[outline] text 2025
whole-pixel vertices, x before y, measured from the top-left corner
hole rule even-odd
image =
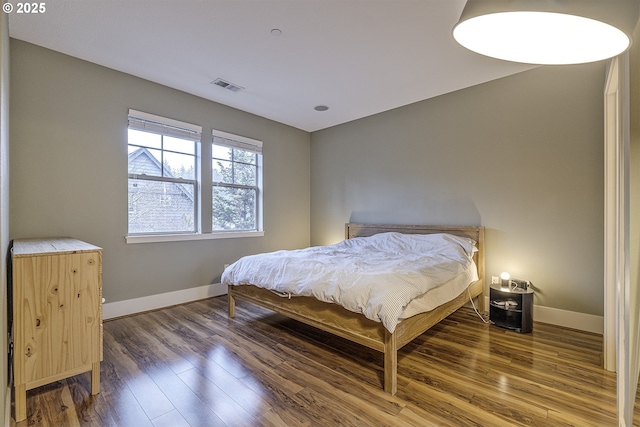
[[[32,3],[16,3],[16,13],[31,14],[40,14],[46,12],[46,3],[43,2],[39,3],[34,2]]]

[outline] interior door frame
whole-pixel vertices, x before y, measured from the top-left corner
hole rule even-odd
[[[630,286],[629,260],[630,238],[629,228],[630,220],[629,195],[630,177],[629,167],[630,145],[629,54],[625,53],[609,61],[604,93],[605,137],[605,209],[604,310],[604,368],[617,373],[617,410],[619,426],[631,426],[633,422],[633,415],[637,382],[632,380],[634,370],[631,365],[630,326],[630,314],[629,310]]]

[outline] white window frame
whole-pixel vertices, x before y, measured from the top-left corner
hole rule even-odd
[[[262,190],[263,186],[263,182],[262,177],[263,173],[262,158],[262,152],[263,142],[258,140],[214,129],[212,131],[211,144],[248,151],[257,154],[256,165],[256,186],[246,186],[212,181],[212,190],[214,187],[255,189],[256,193],[256,204],[255,208],[256,222],[256,230],[245,230],[241,231],[225,230],[216,230],[211,232],[224,234],[231,233],[259,233],[263,232],[262,208],[263,204]]]
[[[196,232],[190,233],[127,234],[124,239],[128,244],[162,242],[218,239],[256,237],[264,236],[263,224],[262,175],[262,153],[258,157],[258,194],[256,194],[256,217],[258,230],[220,231],[211,231],[212,225],[211,202],[208,207],[202,205],[204,201],[212,199],[205,197],[203,201],[203,194],[212,195],[213,183],[211,179],[204,179],[211,176],[212,163],[211,148],[213,143],[214,135],[232,139],[240,143],[248,143],[262,151],[262,142],[257,140],[216,130],[213,130],[210,137],[203,141],[203,134],[201,126],[159,116],[152,114],[130,109],[129,116],[135,119],[129,121],[129,128],[156,133],[170,130],[175,133],[167,135],[190,139],[194,138],[194,132],[198,133],[196,149],[195,206],[194,220],[196,225]]]
[[[128,119],[128,129],[152,134],[159,135],[161,144],[158,150],[160,154],[160,175],[154,175],[128,173],[128,182],[132,180],[177,185],[183,184],[193,189],[193,230],[168,230],[160,232],[130,232],[128,227],[127,236],[145,235],[172,234],[194,234],[200,231],[198,193],[198,183],[197,179],[199,166],[198,151],[198,145],[201,141],[202,131],[201,126],[191,124],[139,111],[135,110],[129,110]],[[169,176],[165,174],[164,159],[166,154],[174,152],[164,146],[165,136],[193,142],[193,154],[194,177],[190,179],[186,178]],[[128,140],[128,147],[137,145]],[[138,147],[142,149],[146,147],[142,146]]]

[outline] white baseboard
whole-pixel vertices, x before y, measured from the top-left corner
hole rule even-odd
[[[170,306],[227,294],[227,287],[219,283],[177,291],[110,303],[103,304],[103,319],[109,319]],[[603,334],[604,328],[604,317],[541,306],[534,305],[533,316],[535,321],[599,334]],[[489,307],[489,298],[486,296],[486,307]]]
[[[161,308],[217,296],[223,295],[227,293],[227,286],[218,283],[177,291],[143,297],[127,300],[103,304],[103,319],[109,319]]]
[[[561,326],[569,328],[598,334],[602,335],[604,331],[604,317],[576,312],[563,310],[542,306],[534,305],[533,316],[535,321]]]
[[[604,320],[603,316],[599,316],[564,310],[538,305],[534,305],[533,314],[533,320],[538,322],[545,323],[602,335],[604,331]],[[486,307],[489,307],[489,297],[485,297]]]

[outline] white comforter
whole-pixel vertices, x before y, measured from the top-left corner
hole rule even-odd
[[[410,301],[462,274],[472,277],[477,277],[472,257],[475,248],[473,240],[448,234],[419,235],[390,232],[367,237],[352,238],[330,246],[321,246],[298,250],[280,251],[243,257],[225,270],[222,276],[222,283],[229,285],[253,284],[286,295],[312,296],[322,301],[339,304],[351,311],[361,313],[369,319],[380,322],[391,332],[395,330],[402,312]]]

